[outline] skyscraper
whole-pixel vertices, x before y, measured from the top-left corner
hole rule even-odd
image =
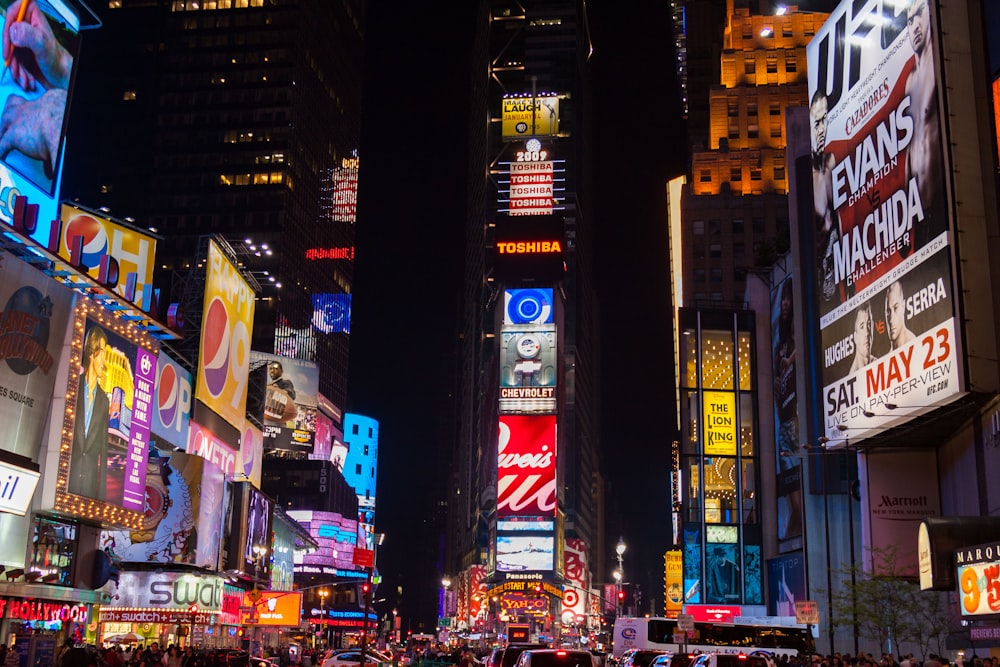
[[[345,399],[354,229],[352,202],[357,181],[362,51],[362,3],[303,0],[276,3],[259,0],[115,0],[98,9],[104,27],[85,36],[74,100],[63,196],[110,212],[160,234],[156,283],[163,290],[161,319],[170,303],[183,303],[185,280],[198,256],[199,238],[211,233],[226,236],[241,263],[260,283],[252,347],[320,363],[320,391],[340,407]]]

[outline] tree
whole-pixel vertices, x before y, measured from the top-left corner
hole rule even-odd
[[[912,642],[918,646],[922,659],[927,656],[931,643],[935,642],[939,649],[942,641],[948,630],[947,607],[944,597],[941,593],[920,590],[918,585],[902,575],[898,562],[898,546],[870,549],[867,563],[858,563],[837,572],[841,584],[831,594],[833,617],[831,621],[834,626],[854,628],[858,635],[877,642],[886,651],[892,646],[898,654],[900,642]]]

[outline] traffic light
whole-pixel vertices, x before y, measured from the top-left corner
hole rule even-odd
[[[367,598],[369,595],[371,591],[371,584],[367,582],[366,582],[364,583],[363,583],[361,588],[363,596]]]
[[[617,596],[618,594],[618,598],[619,602],[624,601],[625,595],[624,591],[619,590]]]

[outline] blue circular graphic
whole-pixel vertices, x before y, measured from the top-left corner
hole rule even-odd
[[[552,291],[540,289],[520,289],[509,291],[509,300],[507,306],[507,314],[506,319],[509,324],[546,324],[552,322]]]

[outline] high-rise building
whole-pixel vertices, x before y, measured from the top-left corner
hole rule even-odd
[[[354,230],[353,205],[356,190],[361,106],[362,2],[309,0],[266,2],[261,0],[119,0],[98,9],[104,26],[84,36],[62,195],[93,207],[102,207],[160,235],[156,284],[162,291],[161,319],[171,303],[185,304],[191,268],[199,259],[199,238],[212,233],[226,236],[244,268],[260,282],[253,337],[253,349],[316,361],[320,366],[320,391],[338,406],[345,405]],[[188,323],[198,320],[187,312]]]
[[[557,585],[562,582],[563,540],[582,539],[590,558],[590,568],[599,563],[604,546],[602,476],[599,458],[596,306],[592,278],[594,221],[589,217],[589,144],[587,125],[589,94],[585,65],[590,49],[585,3],[563,0],[516,3],[498,1],[481,2],[475,42],[471,107],[469,188],[464,291],[459,323],[457,446],[448,501],[447,572],[458,572],[473,565],[486,564],[488,581],[499,583],[510,578],[497,544],[517,544],[510,521],[516,512],[504,505],[508,479],[498,483],[498,454],[518,437],[515,425],[533,424],[548,444],[555,445],[554,479],[543,489],[523,490],[538,502],[530,520],[545,562],[529,566],[531,580]],[[489,624],[500,609],[482,609],[482,618]],[[521,303],[523,318],[509,316]],[[559,612],[554,598],[548,612]]]
[[[784,124],[784,108],[806,104],[805,46],[828,14],[798,11],[796,6],[783,7],[780,13],[762,15],[729,0],[723,34],[714,34],[714,42],[722,38],[723,49],[718,55],[719,77],[706,96],[703,87],[689,94],[689,127],[694,144],[688,184],[684,186],[680,206],[683,223],[674,230],[670,245],[681,252],[679,272],[683,286],[683,304],[742,304],[747,272],[757,266],[767,266],[789,247]],[[711,50],[712,41],[705,34],[688,32],[685,39],[688,68],[693,61],[693,54]],[[697,111],[707,101],[707,117]],[[702,133],[707,142],[699,146]],[[688,69],[689,81],[696,75]],[[685,17],[692,9],[684,6]]]

